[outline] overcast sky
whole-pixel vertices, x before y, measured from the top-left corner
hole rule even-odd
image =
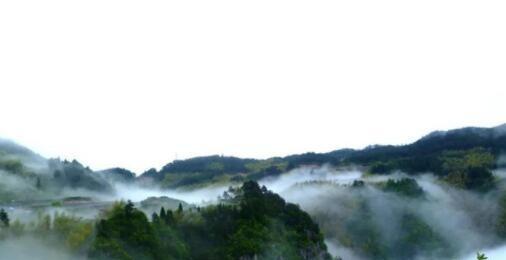
[[[202,155],[219,154],[261,158],[311,151],[321,152],[345,147],[360,148],[370,144],[402,144],[411,142],[433,130],[470,126],[494,126],[506,122],[506,1],[293,1],[208,1],[116,1],[98,0],[76,1],[0,1],[0,136],[12,139],[48,157],[75,158],[94,169],[121,166],[140,172],[151,167],[159,168],[169,161]]]

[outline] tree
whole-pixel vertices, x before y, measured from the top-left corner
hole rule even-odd
[[[132,201],[128,200],[128,201],[124,208],[125,212],[126,217],[127,216],[129,216],[133,213],[134,209],[134,205]]]
[[[10,220],[8,215],[6,211],[2,208],[1,210],[0,208],[0,221],[4,227],[9,227]]]
[[[36,187],[37,189],[41,189],[42,187],[40,177],[37,177],[36,183]]]
[[[163,206],[162,206],[160,210],[160,218],[163,220],[167,219],[166,218],[166,212]]]
[[[82,218],[64,214],[55,213],[53,220],[52,227],[52,231],[58,235],[63,241],[67,248],[73,251],[78,251],[83,249],[87,246],[88,242],[93,236],[93,222]]]
[[[148,260],[153,259],[162,259],[158,239],[154,231],[153,227],[148,220],[145,214],[134,207],[133,203],[129,201],[127,204],[116,204],[107,218],[100,220],[96,227],[96,237],[89,253],[90,259],[144,259]]]
[[[165,218],[164,217],[165,224],[170,225],[171,225],[175,222],[174,218],[173,213],[171,210],[167,210]]]
[[[398,193],[405,196],[412,197],[418,197],[423,196],[424,192],[424,190],[420,187],[416,181],[416,180],[409,178],[404,178],[399,180],[395,180],[389,179],[386,183],[384,189],[385,191]]]
[[[486,257],[484,253],[477,252],[477,260],[485,260],[489,258],[487,257]]]
[[[179,203],[177,211],[178,213],[182,213],[183,209],[182,205],[183,204]]]
[[[495,229],[498,235],[502,238],[506,238],[506,194],[504,195],[502,195],[499,200],[499,214]]]
[[[153,214],[152,212],[152,222],[155,223],[159,223],[160,218],[159,217],[155,211]]]

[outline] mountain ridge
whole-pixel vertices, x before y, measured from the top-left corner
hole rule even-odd
[[[408,172],[417,172],[432,171],[437,173],[442,171],[441,165],[433,166],[433,164],[441,164],[437,161],[442,152],[468,150],[474,148],[482,148],[497,158],[506,150],[506,123],[495,127],[488,128],[482,127],[467,127],[442,131],[434,131],[409,144],[401,145],[372,145],[362,149],[353,149],[345,148],[323,153],[309,152],[265,159],[242,158],[231,156],[210,155],[169,162],[159,170],[153,168],[138,175],[128,170],[119,167],[96,171],[91,170],[76,161],[72,163],[51,159],[46,159],[27,148],[5,139],[0,139],[0,153],[16,155],[22,159],[28,159],[39,163],[45,161],[58,165],[48,169],[60,169],[60,173],[50,172],[64,184],[69,182],[78,187],[82,181],[87,184],[105,181],[110,182],[119,180],[128,182],[148,180],[159,184],[163,187],[175,187],[195,185],[201,183],[221,181],[225,179],[239,182],[247,180],[258,180],[265,177],[278,175],[304,165],[318,165],[329,164],[337,166],[356,165],[363,165],[369,167],[371,173],[386,173],[396,169]],[[66,177],[61,177],[62,169],[68,170]]]

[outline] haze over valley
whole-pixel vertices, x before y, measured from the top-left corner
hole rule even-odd
[[[0,2],[0,260],[493,260],[506,259],[506,33],[506,2],[498,0],[352,1],[236,0],[148,1],[112,0],[18,0]]]
[[[277,258],[292,259],[476,259],[476,252],[485,252],[493,260],[506,255],[506,152],[506,125],[493,128],[466,128],[431,133],[411,144],[399,146],[370,146],[361,150],[343,149],[325,153],[308,153],[258,160],[214,155],[170,162],[159,170],[151,169],[137,175],[127,169],[117,168],[95,171],[74,160],[47,159],[9,140],[0,140],[0,197],[1,219],[0,252],[11,259],[28,259],[35,256],[45,259],[212,259],[224,256],[231,259]],[[219,226],[219,222],[231,224],[229,228]]]

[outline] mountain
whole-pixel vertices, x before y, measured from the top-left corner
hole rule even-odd
[[[329,253],[345,259],[459,259],[478,249],[503,245],[506,240],[506,171],[499,168],[505,166],[506,125],[491,128],[470,127],[431,133],[408,145],[375,145],[360,149],[342,149],[324,153],[304,153],[262,160],[213,155],[173,161],[159,170],[151,169],[137,177],[131,171],[121,168],[94,171],[75,160],[46,159],[23,147],[11,142],[0,142],[0,250],[12,254],[12,248],[2,243],[23,243],[25,238],[37,238],[53,250],[64,250],[74,256],[67,259],[333,259]],[[21,254],[35,246],[22,244]],[[131,197],[135,202],[111,202]],[[55,259],[38,253],[37,259]],[[196,199],[204,198],[201,203],[186,204]],[[33,219],[28,222],[19,219],[28,215]],[[21,259],[16,254],[8,258]]]
[[[373,145],[360,150],[350,149],[342,149],[324,153],[308,153],[291,155],[283,157],[275,157],[263,160],[214,155],[174,161],[166,165],[159,170],[151,169],[136,177],[133,172],[122,168],[115,168],[99,171],[94,171],[76,161],[62,161],[58,159],[47,159],[24,147],[7,140],[0,139],[0,169],[27,178],[28,182],[58,190],[65,188],[81,188],[94,191],[109,192],[113,190],[111,184],[115,182],[145,182],[158,185],[165,188],[186,187],[196,187],[210,183],[231,182],[240,183],[247,180],[257,180],[271,176],[276,176],[296,168],[307,165],[320,165],[329,164],[337,167],[358,165],[367,168],[371,174],[385,174],[398,170],[411,174],[430,172],[442,177],[446,177],[452,174],[451,170],[445,168],[449,161],[453,161],[457,158],[479,157],[482,164],[466,166],[465,175],[472,170],[488,171],[495,168],[500,156],[506,149],[506,124],[491,128],[468,127],[446,131],[435,131],[410,144],[404,145]],[[460,163],[467,165],[465,161]]]
[[[0,158],[3,158],[3,160],[18,160],[23,161],[25,165],[34,168],[40,168],[41,166],[45,166],[45,161],[46,159],[27,148],[20,145],[12,141],[0,138]]]
[[[112,168],[95,172],[100,175],[104,178],[112,182],[125,182],[127,183],[134,182],[136,177],[135,173],[123,168],[115,167],[117,168]]]
[[[437,175],[446,176],[450,174],[447,169],[443,169],[443,165],[452,157],[483,156],[489,155],[493,158],[478,166],[489,170],[495,167],[495,162],[501,153],[506,152],[506,123],[497,127],[489,128],[468,127],[446,131],[435,131],[410,144],[404,145],[378,145],[370,146],[360,150],[348,149],[337,150],[326,153],[309,153],[270,158],[265,160],[245,159],[234,157],[215,156],[200,157],[183,160],[177,160],[166,165],[159,171],[153,169],[141,175],[140,179],[151,179],[165,187],[195,186],[210,182],[256,180],[270,176],[275,176],[304,165],[317,165],[330,164],[336,166],[342,166],[359,165],[367,167],[370,173],[383,174],[398,170],[412,174],[424,172],[432,172]]]
[[[108,180],[102,175],[92,171],[89,167],[85,167],[76,160],[70,161],[55,159],[47,159],[26,148],[11,141],[2,139],[0,142],[0,176],[3,180],[0,184],[0,201],[8,201],[15,200],[19,201],[28,200],[52,198],[57,197],[66,190],[73,189],[71,190],[79,189],[104,193],[110,193],[114,190],[111,185],[112,180]]]
[[[38,155],[29,149],[9,140],[0,138],[0,152],[4,154],[8,154],[8,155],[26,158],[42,159],[44,158],[39,155]]]
[[[50,183],[56,186],[57,189],[62,189],[67,187],[73,189],[79,188],[99,192],[112,192],[113,189],[110,183],[103,176],[103,175],[93,171],[88,167],[83,166],[82,164],[75,160],[70,162],[66,160],[62,161],[58,159],[52,159],[48,161],[49,166],[49,170],[52,174],[52,176],[45,179]]]

